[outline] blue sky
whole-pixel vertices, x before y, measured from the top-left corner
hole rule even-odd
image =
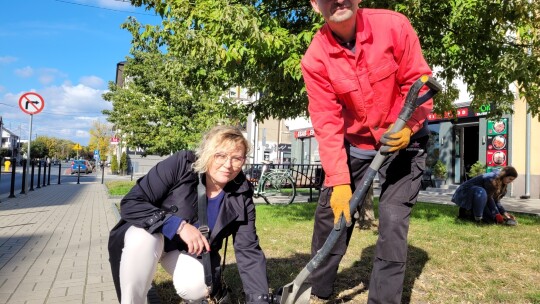
[[[25,139],[29,137],[30,116],[19,109],[18,100],[24,92],[36,92],[44,98],[45,104],[43,111],[32,116],[32,139],[40,135],[70,139],[82,145],[88,145],[89,133],[93,121],[107,121],[100,111],[111,108],[111,104],[100,97],[107,89],[107,83],[115,79],[117,63],[124,60],[129,54],[131,34],[119,27],[131,15],[142,23],[159,24],[161,19],[150,11],[133,7],[127,2],[115,0],[27,0],[4,2],[0,13],[0,114],[6,128]]]

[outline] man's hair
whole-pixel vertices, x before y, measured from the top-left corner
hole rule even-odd
[[[214,155],[218,150],[220,148],[224,148],[227,150],[231,150],[239,148],[244,150],[244,158],[249,152],[249,143],[245,138],[241,131],[235,127],[222,125],[214,127],[204,134],[202,139],[198,147],[195,152],[197,159],[193,165],[193,170],[199,173],[203,173],[208,170],[208,166]]]

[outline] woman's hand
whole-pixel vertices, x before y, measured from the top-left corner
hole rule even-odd
[[[507,211],[506,213],[505,211],[504,216],[506,219],[510,219],[515,220],[515,217],[509,213]]]
[[[204,237],[198,229],[189,223],[184,223],[186,224],[181,225],[177,233],[183,241],[187,244],[188,248],[188,253],[193,254],[200,255],[205,248],[207,252],[210,251],[210,246],[207,239]]]

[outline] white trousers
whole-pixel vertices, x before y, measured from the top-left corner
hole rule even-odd
[[[206,298],[208,291],[207,287],[204,281],[204,270],[201,262],[189,255],[176,250],[169,252],[164,252],[164,237],[161,233],[151,234],[143,229],[132,226],[126,231],[120,265],[121,304],[144,304],[159,262],[162,266],[173,277],[173,284],[179,296],[190,303],[199,303]]]

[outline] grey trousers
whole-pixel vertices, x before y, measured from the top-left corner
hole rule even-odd
[[[409,147],[391,155],[381,167],[378,173],[381,186],[381,191],[379,203],[379,233],[369,287],[368,303],[400,303],[405,271],[405,264],[407,257],[407,238],[409,226],[409,219],[412,207],[416,202],[421,185],[421,180],[425,167],[427,135],[415,140],[411,140]],[[309,280],[312,285],[312,294],[322,298],[329,298],[333,292],[333,285],[336,278],[339,264],[346,251],[354,228],[354,224],[348,228],[347,233],[343,233],[327,259],[316,269],[312,273]],[[322,246],[333,228],[333,215],[330,205],[331,188],[324,188],[321,193],[315,215],[311,253],[313,257]],[[371,161],[349,157],[348,161],[351,177],[355,184],[359,184]]]

